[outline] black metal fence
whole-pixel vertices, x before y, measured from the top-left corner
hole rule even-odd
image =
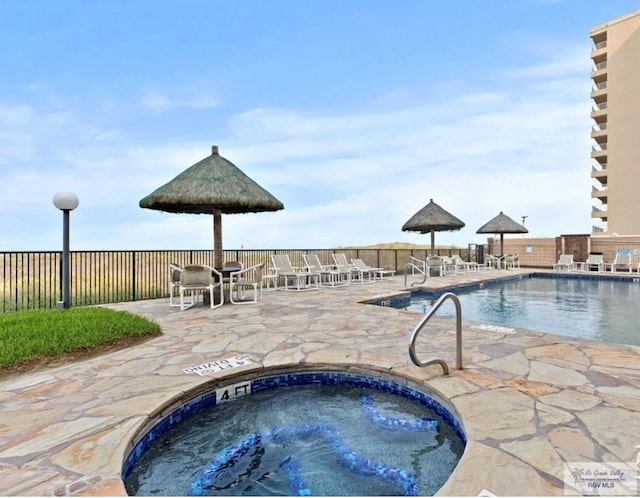
[[[214,253],[210,250],[161,250],[155,251],[71,251],[70,256],[70,280],[71,302],[72,306],[100,304],[158,298],[169,296],[169,263],[214,265]],[[61,271],[62,253],[58,251],[40,251],[36,252],[0,252],[0,312],[4,313],[25,309],[40,309],[55,308],[61,299]],[[318,255],[323,264],[333,264],[332,253],[344,253],[348,259],[361,258],[371,266],[394,270],[401,275],[412,256],[424,260],[429,250],[405,249],[338,249],[225,250],[223,261],[239,261],[246,266],[262,263],[270,267],[272,254],[288,254],[294,266],[304,267],[303,255],[313,253]],[[440,255],[460,254],[464,260],[476,259],[469,249],[440,249],[435,251]]]

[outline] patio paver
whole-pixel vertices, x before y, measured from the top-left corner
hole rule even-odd
[[[417,314],[391,308],[363,305],[359,301],[388,297],[404,291],[404,276],[394,276],[374,284],[322,289],[309,292],[265,292],[263,302],[250,306],[229,305],[213,310],[199,306],[182,312],[168,306],[168,299],[115,304],[107,307],[137,313],[161,323],[163,335],[128,349],[0,380],[0,495],[126,495],[119,476],[131,440],[143,424],[170,400],[180,400],[185,392],[216,379],[223,380],[232,374],[186,375],[181,369],[243,353],[250,354],[255,363],[241,369],[244,374],[286,368],[332,368],[352,366],[401,377],[422,385],[456,411],[467,433],[468,444],[460,463],[439,494],[475,496],[485,489],[498,495],[563,495],[563,462],[592,461],[637,462],[640,442],[640,348],[582,340],[519,329],[514,333],[463,320],[464,370],[455,371],[455,323],[450,319],[435,316],[419,338],[417,351],[420,358],[441,356],[451,365],[451,374],[444,377],[438,365],[420,369],[411,363],[408,353],[409,334],[420,318]],[[428,279],[424,286],[435,287],[509,275],[527,270],[495,270]]]

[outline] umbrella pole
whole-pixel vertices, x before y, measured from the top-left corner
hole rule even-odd
[[[435,254],[435,230],[431,230],[431,254],[429,255],[434,256]]]
[[[220,209],[214,209],[213,217],[214,253],[214,265],[217,269],[221,269],[223,266],[222,233],[222,228],[221,223],[222,217],[222,213]]]
[[[500,256],[504,256],[504,234],[502,233],[500,233]]]

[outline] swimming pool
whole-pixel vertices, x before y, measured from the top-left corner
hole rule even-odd
[[[135,444],[125,463],[122,476],[130,495],[319,495],[433,495],[450,476],[464,450],[465,436],[459,423],[445,407],[429,395],[393,381],[366,375],[343,372],[301,372],[260,378],[228,386],[221,391],[245,392],[252,396],[243,396],[223,404],[224,394],[208,395],[165,416]]]
[[[521,328],[607,342],[640,345],[640,285],[637,279],[576,278],[563,275],[533,273],[515,278],[474,284],[446,290],[456,293],[462,303],[462,319]],[[390,301],[390,306],[426,313],[444,291],[432,292],[419,291]],[[439,316],[454,316],[455,312],[452,302],[446,302],[438,312]]]

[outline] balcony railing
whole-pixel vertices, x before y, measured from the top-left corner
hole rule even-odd
[[[607,81],[605,81],[593,85],[592,90],[592,91],[596,91],[603,90],[607,89]]]
[[[606,48],[607,46],[607,40],[599,42],[595,44],[594,45],[592,51],[595,51]]]
[[[167,250],[163,251],[71,251],[70,256],[70,288],[72,306],[91,305],[166,297],[169,293],[169,263],[214,265],[214,253],[210,250]],[[0,312],[4,313],[23,309],[56,308],[61,295],[61,251],[43,251],[39,252],[0,252]],[[224,261],[239,261],[247,266],[263,263],[271,267],[271,254],[289,254],[293,266],[304,267],[303,254],[316,253],[323,264],[333,264],[332,256],[334,252],[344,253],[348,259],[360,258],[373,267],[381,267],[401,273],[411,257],[424,258],[428,255],[428,249],[339,249],[226,250],[223,256]],[[467,248],[436,249],[437,255],[450,256],[458,254],[467,261],[470,253]]]
[[[603,70],[607,68],[607,61],[604,61],[596,64],[594,64],[594,69],[592,70],[596,71]]]
[[[596,112],[604,110],[606,110],[608,106],[608,104],[605,100],[605,102],[598,102],[596,106],[592,106],[592,112]]]

